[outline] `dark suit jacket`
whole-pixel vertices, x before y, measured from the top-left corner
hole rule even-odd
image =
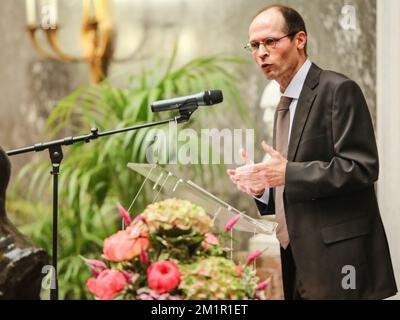
[[[289,145],[284,196],[284,204],[291,247],[299,278],[305,291],[304,298],[313,299],[381,299],[394,295],[397,291],[388,245],[375,194],[374,185],[378,178],[379,167],[377,150],[372,121],[362,91],[355,82],[338,73],[322,70],[313,63],[308,74],[298,102],[291,133]],[[347,265],[354,266],[356,273],[356,289],[345,290],[342,286],[342,281],[348,283],[345,277],[350,273],[342,268]],[[273,189],[270,189],[269,205],[256,201],[261,215],[274,214],[274,204]]]

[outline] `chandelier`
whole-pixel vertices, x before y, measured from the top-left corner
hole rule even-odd
[[[77,56],[69,55],[62,50],[59,39],[58,4],[58,0],[26,0],[27,31],[28,31],[33,45],[37,52],[45,58],[67,63],[85,63],[89,66],[90,74],[90,78],[93,83],[98,83],[107,75],[107,71],[113,54],[113,43],[115,36],[111,19],[109,4],[109,0],[82,0],[83,18],[81,28],[81,38],[82,56]],[[38,32],[43,32],[49,48],[48,50],[41,42],[38,36]],[[38,22],[37,16],[40,16],[40,21]]]

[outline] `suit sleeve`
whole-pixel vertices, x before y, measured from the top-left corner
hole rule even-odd
[[[373,126],[367,104],[360,88],[354,81],[346,80],[337,86],[333,94],[332,117],[332,135],[334,151],[334,155],[330,162],[317,161],[305,162],[289,162],[286,169],[285,188],[285,196],[288,201],[304,201],[335,196],[361,189],[373,184],[378,179],[379,169],[378,155]]]
[[[274,189],[272,188],[269,189],[268,203],[265,203],[255,198],[255,201],[259,212],[261,216],[267,215],[271,215],[275,214],[274,194]]]

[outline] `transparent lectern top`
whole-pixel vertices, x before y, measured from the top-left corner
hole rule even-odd
[[[188,200],[204,208],[209,215],[214,218],[214,223],[220,227],[224,226],[231,218],[237,215],[241,217],[234,227],[235,230],[253,233],[271,234],[275,231],[276,223],[269,221],[264,221],[253,218],[241,212],[227,203],[210,193],[193,182],[179,177],[155,164],[149,164],[129,163],[128,167],[146,178],[145,182],[148,180],[154,183],[153,188],[156,194],[155,200],[161,191],[172,197]]]

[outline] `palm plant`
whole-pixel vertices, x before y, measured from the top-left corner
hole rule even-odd
[[[142,182],[141,178],[125,167],[128,162],[146,162],[146,151],[150,142],[150,128],[92,141],[89,145],[75,144],[64,150],[65,156],[61,168],[60,184],[59,237],[59,286],[61,299],[84,299],[89,298],[84,286],[85,282],[89,275],[79,256],[96,257],[101,250],[103,239],[117,230],[119,219],[116,209],[117,201],[128,207],[133,196]],[[249,123],[245,104],[238,93],[236,85],[237,78],[227,71],[224,67],[245,62],[241,60],[216,56],[195,59],[178,68],[173,68],[175,57],[174,53],[162,75],[154,70],[146,71],[130,76],[126,86],[122,88],[114,87],[108,79],[97,85],[85,86],[78,89],[60,101],[50,115],[47,122],[48,138],[68,134],[76,135],[88,133],[90,127],[97,127],[100,131],[131,126],[157,120],[158,116],[150,111],[149,105],[153,101],[191,93],[210,88],[218,88],[223,91],[225,100]],[[9,204],[9,210],[19,216],[23,216],[26,224],[20,229],[30,236],[36,244],[51,252],[51,238],[52,234],[51,207],[44,203],[49,203],[51,180],[48,159],[27,164],[20,172],[16,179]],[[210,107],[198,122],[214,119],[224,112],[217,113]],[[145,192],[133,209],[133,214],[141,211],[146,201]],[[208,166],[213,171],[210,176],[218,175],[218,167]],[[195,166],[194,170],[205,170],[200,166]]]

